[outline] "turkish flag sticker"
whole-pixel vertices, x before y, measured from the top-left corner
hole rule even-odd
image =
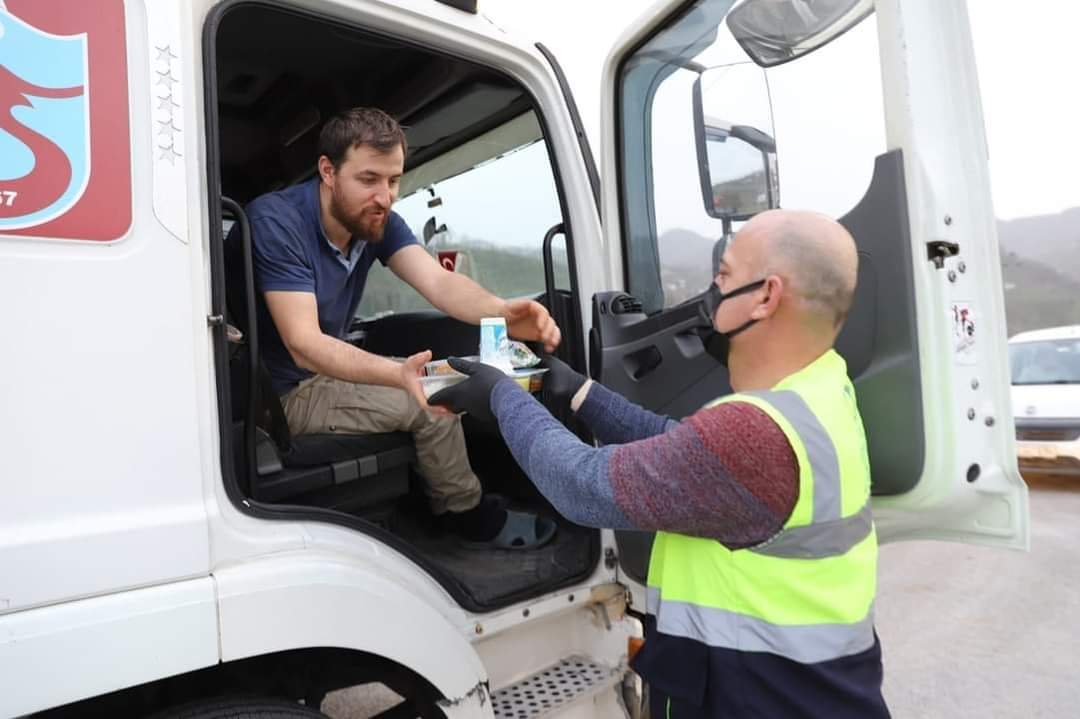
[[[439,251],[437,256],[442,267],[447,270],[452,272],[456,271],[456,267],[458,252],[456,251]]]
[[[0,0],[0,235],[104,241],[115,240],[127,234],[132,218],[131,161],[124,11],[123,0]]]

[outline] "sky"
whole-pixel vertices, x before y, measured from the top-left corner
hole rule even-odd
[[[996,215],[1003,219],[1057,212],[1080,205],[1080,182],[1074,165],[1080,156],[1080,92],[1076,91],[1073,68],[1080,66],[1075,35],[1080,23],[1080,5],[1058,0],[1027,0],[1023,4],[986,0],[968,0],[988,140],[992,189]],[[592,2],[577,0],[480,0],[481,11],[495,23],[520,36],[544,42],[559,59],[578,102],[587,132],[596,144],[600,127],[599,90],[604,59],[620,33],[652,5],[652,0],[608,0]],[[789,159],[781,169],[782,204],[808,206],[839,214],[845,208],[820,206],[812,195],[822,184],[812,182],[809,170],[819,161],[846,162],[846,158],[806,158],[801,169]],[[883,136],[879,120],[865,113],[865,103],[858,104],[865,122],[859,124],[866,150],[878,149]],[[865,51],[866,43],[875,43],[873,26],[868,22],[848,45]],[[871,73],[862,73],[849,82],[866,83],[866,94],[880,93],[880,84]],[[843,67],[843,50],[820,62]],[[857,151],[851,160],[853,173],[865,164]],[[844,88],[835,84],[822,92],[838,92]],[[787,138],[799,128],[789,122]]]

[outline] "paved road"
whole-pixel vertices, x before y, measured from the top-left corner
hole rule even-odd
[[[1046,480],[1031,483],[1032,550],[1029,554],[933,542],[907,542],[885,546],[881,549],[877,625],[884,652],[886,696],[895,719],[991,719],[1080,717],[1080,481]],[[332,695],[323,708],[336,719],[360,719],[395,703],[391,694],[358,688]]]
[[[884,546],[880,554],[878,626],[884,653],[886,698],[896,719],[1080,717],[1080,481],[1054,480],[1031,481],[1031,552],[1027,554],[934,542],[907,542]]]

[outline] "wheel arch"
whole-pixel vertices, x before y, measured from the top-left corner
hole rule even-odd
[[[456,612],[464,623],[466,615],[443,594],[444,606],[436,606],[430,593],[416,592],[376,571],[333,557],[315,560],[309,555],[268,559],[215,572],[218,595],[220,652],[222,662],[314,647],[354,650],[381,658],[414,672],[447,698],[463,697],[488,678],[478,654],[451,618]]]

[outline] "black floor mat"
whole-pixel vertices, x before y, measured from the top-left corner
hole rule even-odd
[[[398,512],[391,521],[392,532],[410,543],[416,551],[454,577],[479,606],[494,608],[530,595],[537,596],[582,578],[591,572],[598,558],[599,530],[580,527],[553,516],[558,526],[557,534],[546,546],[533,550],[482,550],[468,549],[460,545],[454,536],[435,530],[431,518],[411,512]],[[510,505],[514,510],[533,511],[526,507]]]

